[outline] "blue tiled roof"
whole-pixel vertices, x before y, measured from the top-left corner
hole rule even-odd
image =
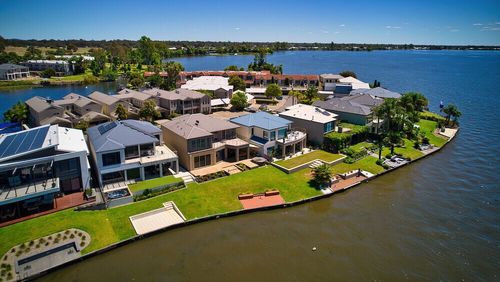
[[[293,122],[285,119],[278,116],[273,115],[266,112],[258,112],[256,113],[249,114],[231,119],[231,122],[239,124],[243,126],[250,127],[255,126],[253,127],[258,127],[267,130],[272,130],[281,128],[286,127]]]
[[[128,146],[157,142],[160,141],[151,134],[161,133],[161,130],[150,123],[141,121],[137,122],[129,120],[125,120],[123,121],[113,121],[89,128],[87,131],[88,139],[92,144],[95,152],[102,152],[122,149]]]

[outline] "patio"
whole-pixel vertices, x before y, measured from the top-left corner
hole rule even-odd
[[[242,205],[244,209],[253,209],[263,207],[273,206],[283,204],[285,203],[284,199],[280,196],[279,191],[271,191],[273,192],[260,193],[262,194],[240,195],[239,200]]]
[[[235,165],[239,163],[245,164],[245,165],[251,169],[259,166],[250,160],[246,159],[238,162],[230,162],[222,161],[214,165],[190,171],[194,176],[201,176],[222,171],[226,171],[231,174],[235,174],[236,173],[241,172]]]

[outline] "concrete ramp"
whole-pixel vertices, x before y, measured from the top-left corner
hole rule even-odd
[[[166,227],[184,222],[186,219],[177,207],[173,201],[163,203],[164,207],[139,214],[129,217],[132,224],[137,234],[140,235],[155,231]]]

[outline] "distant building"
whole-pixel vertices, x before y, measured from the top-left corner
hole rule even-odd
[[[306,141],[307,135],[304,129],[292,128],[292,121],[283,118],[266,112],[257,112],[230,119],[231,122],[241,126],[236,130],[238,137],[250,143],[251,149],[255,150],[257,154],[264,156],[271,157],[275,156],[282,158],[300,151],[306,146]]]
[[[65,112],[65,108],[59,105],[55,105],[52,99],[35,96],[25,102],[28,107],[29,113],[29,123],[35,126],[45,125],[52,124],[57,124],[61,126],[68,127],[72,127],[72,123],[69,119]]]
[[[125,181],[150,179],[177,173],[178,171],[178,158],[176,154],[165,145],[163,143],[162,131],[157,127],[150,123],[145,121],[131,120],[124,120],[110,122],[89,128],[87,132],[91,153],[100,186],[106,190],[106,185]]]
[[[53,69],[56,73],[56,75],[61,76],[66,75],[70,75],[74,72],[73,65],[68,62],[64,60],[29,60],[20,64],[27,67],[33,72],[40,72],[44,71],[48,69]]]
[[[239,125],[209,115],[197,114],[188,114],[173,119],[162,124],[163,137],[166,144],[178,152],[180,164],[188,170],[191,170],[206,166],[215,165],[217,162],[224,161],[234,162],[249,158],[249,143],[237,138],[236,131]]]
[[[214,92],[212,98],[221,98],[219,99],[227,98],[231,99],[233,92],[233,86],[228,84],[229,77],[215,76],[199,76],[201,77],[196,77],[191,80],[186,81],[186,83],[180,87],[183,89],[212,91],[210,92]]]
[[[344,78],[343,76],[336,74],[322,74],[318,77],[320,78],[320,82],[322,86],[322,90],[325,91],[332,91],[334,90],[337,83],[339,83],[339,80]]]
[[[165,114],[167,111],[159,106],[159,94],[154,95],[143,92],[138,91],[125,88],[119,91],[117,95],[110,95],[116,98],[121,101],[129,103],[129,112],[133,115],[138,116],[140,110],[144,105],[145,101],[151,100],[155,102],[156,108],[161,114]]]
[[[372,108],[383,103],[383,99],[372,96],[368,94],[357,94],[338,98],[334,98],[324,101],[316,101],[311,105],[321,108],[338,115],[337,119],[343,121],[354,124],[363,125],[369,125],[373,119],[373,115]]]
[[[350,92],[351,95],[360,94],[368,94],[372,96],[384,99],[389,98],[400,98],[401,94],[400,93],[391,91],[386,89],[382,87],[375,87],[377,88],[360,89],[356,89]]]
[[[12,64],[0,64],[0,80],[14,80],[22,78],[25,78],[30,76],[30,72],[28,67],[20,65]]]
[[[335,130],[337,114],[332,113],[320,108],[314,106],[301,104],[297,104],[286,108],[286,111],[280,113],[279,116],[288,120],[292,121],[295,127],[305,128],[307,135],[307,140],[311,143],[318,145],[322,144],[324,139],[324,135]]]
[[[202,93],[196,91],[185,89],[177,89],[173,91],[167,91],[156,88],[145,90],[142,92],[158,98],[159,102],[159,106],[164,109],[167,116],[174,114],[189,114],[202,113],[207,114],[211,112],[211,101],[210,97]]]
[[[90,178],[87,146],[82,131],[53,125],[47,125],[5,135],[0,137],[0,223],[39,212],[54,209],[54,198],[58,195],[64,195],[82,191],[90,187]]]
[[[351,85],[353,90],[362,88],[363,89],[369,89],[370,87],[368,83],[361,81],[355,78],[348,76],[350,77],[347,77],[339,79],[339,82],[343,84],[347,84]]]
[[[89,98],[99,103],[102,107],[102,113],[106,115],[111,117],[115,117],[116,116],[115,111],[119,104],[123,105],[128,112],[130,105],[128,102],[120,100],[114,95],[110,95],[97,91],[95,91],[88,95],[88,99]]]

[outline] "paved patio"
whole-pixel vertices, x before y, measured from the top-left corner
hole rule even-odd
[[[260,195],[254,195],[254,197],[249,199],[240,199],[240,201],[244,209],[251,209],[271,206],[283,204],[285,203],[284,199],[279,194],[275,195],[269,195],[267,196],[263,194],[258,194]]]
[[[229,173],[230,174],[234,174],[240,172],[241,172],[235,165],[239,163],[243,163],[251,169],[256,167],[259,166],[251,161],[252,160],[247,159],[237,162],[230,162],[222,161],[214,165],[194,170],[190,171],[194,176],[201,176],[221,171],[225,171]]]
[[[137,234],[140,235],[148,233],[166,227],[184,222],[186,219],[177,207],[174,202],[170,201],[170,202],[163,203],[164,207],[139,214],[132,216],[130,216],[130,220]]]
[[[343,190],[349,187],[366,179],[368,178],[362,175],[361,176],[357,176],[346,179],[342,179],[337,183],[331,184],[333,185],[329,188],[334,192],[338,192],[337,191]]]

